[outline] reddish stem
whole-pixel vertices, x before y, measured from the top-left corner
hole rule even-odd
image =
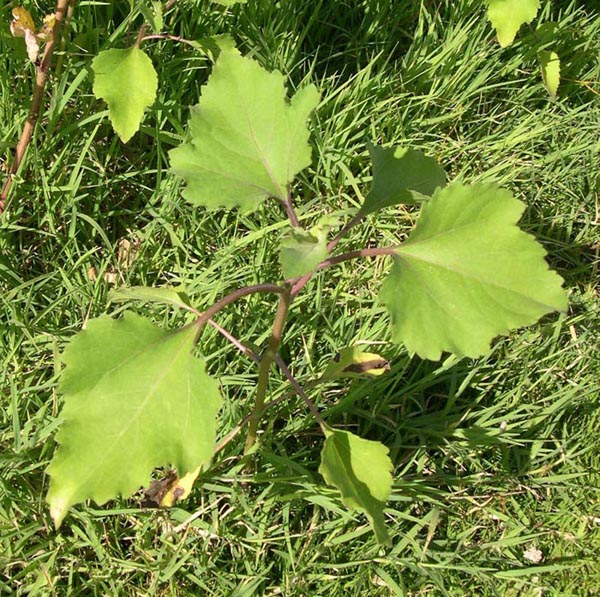
[[[301,227],[297,216],[295,212],[291,195],[288,188],[287,198],[282,202],[284,206],[289,219],[293,227]]]
[[[285,288],[276,284],[268,283],[264,283],[235,290],[221,299],[206,310],[202,314],[195,322],[198,327],[201,327],[205,324],[217,313],[223,308],[244,296],[255,293],[266,293],[273,292],[282,294],[288,291]]]
[[[359,212],[342,228],[335,238],[330,241],[327,246],[327,254],[330,254],[347,232],[362,220],[364,216]],[[292,298],[294,298],[308,282],[313,276],[314,272],[312,272],[303,276],[294,283],[291,293]]]
[[[342,262],[353,259],[366,257],[385,256],[394,256],[396,253],[396,249],[392,247],[376,247],[372,248],[367,248],[353,251],[328,258],[321,262],[317,267],[315,271],[317,271]],[[292,299],[297,295],[315,272],[311,272],[296,281],[292,287],[291,293]]]

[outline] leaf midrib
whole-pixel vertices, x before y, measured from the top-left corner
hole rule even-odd
[[[80,488],[86,485],[89,479],[93,477],[98,469],[102,467],[108,458],[114,451],[116,446],[124,435],[130,430],[133,424],[139,417],[149,399],[153,396],[155,389],[171,369],[174,363],[179,357],[188,340],[186,334],[180,346],[176,351],[168,366],[164,367],[163,371],[152,385],[147,395],[143,400],[141,405],[138,407],[136,415],[128,419],[127,423],[114,441],[113,446],[104,452],[103,455],[85,477],[79,484]],[[111,369],[101,376],[94,386],[89,392],[91,394],[93,391],[108,374],[123,368],[130,362],[139,356],[144,351],[140,351],[117,366]],[[159,343],[165,339],[162,338],[148,345],[151,346]]]
[[[402,260],[409,264],[413,261],[425,263],[454,274],[476,282],[484,286],[490,286],[508,292],[525,299],[548,310],[554,310],[555,307],[547,304],[520,291],[489,279],[486,277],[479,277],[473,272],[468,272],[456,266],[451,266],[432,259],[406,252],[400,253],[402,247],[398,247],[396,255]]]

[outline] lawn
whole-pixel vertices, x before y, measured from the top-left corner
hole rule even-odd
[[[93,97],[90,63],[100,50],[131,46],[144,19],[125,2],[77,2],[52,68],[39,121],[0,222],[0,593],[8,595],[328,595],[600,595],[600,281],[600,15],[595,2],[544,1],[534,23],[557,22],[554,48],[561,58],[561,84],[554,100],[543,86],[534,46],[535,25],[523,27],[513,45],[500,48],[480,0],[357,0],[253,1],[228,8],[203,0],[181,0],[165,13],[164,31],[198,44],[153,39],[143,44],[159,75],[158,95],[133,139],[124,145],[113,131],[103,102]],[[45,501],[49,481],[45,471],[54,452],[62,397],[57,391],[63,348],[90,318],[131,309],[168,329],[188,322],[184,313],[158,305],[109,303],[108,294],[114,287],[183,285],[199,310],[238,287],[282,279],[276,248],[286,224],[280,205],[268,203],[252,214],[193,207],[181,197],[181,181],[170,173],[168,152],[187,138],[188,115],[211,71],[210,39],[225,34],[268,70],[279,69],[288,79],[289,92],[313,82],[322,95],[311,122],[312,164],[293,187],[302,223],[312,223],[307,214],[332,215],[343,223],[361,203],[372,179],[367,143],[409,146],[437,159],[451,180],[498,182],[528,206],[520,226],[544,245],[549,263],[565,280],[570,308],[494,341],[490,355],[477,359],[426,361],[391,343],[389,316],[376,297],[389,265],[383,260],[347,262],[314,277],[294,302],[280,353],[331,423],[387,445],[394,465],[394,487],[384,511],[393,546],[379,546],[364,515],[345,509],[336,490],[326,485],[318,472],[322,443],[317,424],[281,374],[274,372],[267,398],[278,401],[262,423],[259,450],[245,457],[243,432],[226,445],[186,498],[170,510],[142,508],[142,494],[99,507],[92,502],[74,507],[56,532]],[[0,8],[0,159],[2,183],[28,112],[35,73],[22,40],[10,37],[11,5]],[[209,372],[219,378],[224,400],[217,437],[224,438],[250,411],[257,379],[256,365],[209,327],[201,340]],[[254,295],[224,309],[215,319],[235,336],[259,347],[267,341],[275,306],[272,296]],[[391,370],[382,376],[313,384],[341,348],[358,343],[390,360]],[[343,243],[347,251],[373,243],[389,245],[409,231],[417,212],[411,207],[392,207],[353,229]],[[26,4],[38,21],[55,7],[49,0]]]

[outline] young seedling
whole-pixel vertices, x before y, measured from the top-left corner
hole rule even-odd
[[[127,311],[119,321],[105,315],[88,322],[86,329],[76,334],[63,353],[64,370],[58,391],[65,397],[57,450],[48,470],[51,480],[47,499],[57,528],[72,505],[91,498],[99,505],[119,495],[127,498],[148,482],[154,467],[173,465],[181,478],[209,465],[216,452],[216,419],[223,399],[217,381],[208,375],[201,360],[191,354],[197,344],[202,353],[203,326],[211,324],[259,365],[254,405],[247,420],[246,453],[255,446],[259,425],[264,412],[270,370],[278,366],[317,421],[325,437],[319,470],[327,483],[337,488],[345,505],[366,514],[380,543],[389,543],[383,509],[391,491],[393,464],[384,445],[327,424],[328,413],[319,409],[293,375],[279,353],[287,318],[295,299],[312,277],[347,260],[384,256],[393,262],[378,297],[390,313],[392,340],[422,358],[438,360],[444,352],[471,357],[485,356],[494,337],[533,322],[545,314],[568,307],[560,276],[548,269],[543,248],[516,225],[526,206],[493,183],[466,185],[446,182],[444,171],[434,160],[411,148],[368,147],[373,164],[373,183],[360,210],[339,230],[327,218],[304,230],[291,191],[296,175],[312,163],[307,122],[320,101],[317,89],[309,84],[287,101],[284,77],[278,71],[268,72],[233,49],[223,49],[189,121],[190,140],[170,152],[172,171],[187,183],[182,194],[194,207],[254,211],[265,201],[278,201],[289,222],[289,230],[282,236],[279,252],[281,279],[235,290],[210,306],[193,307],[181,288],[130,288],[117,293],[118,300],[138,299],[175,306],[192,314],[192,322],[177,330],[163,330],[139,315]],[[217,321],[220,309],[253,293],[272,293],[278,300],[268,344],[260,355],[222,328]],[[386,208],[400,204],[422,206],[418,221],[406,241],[390,246],[338,252],[338,246],[351,229]],[[345,350],[325,375],[352,373],[352,366],[367,363],[365,370],[387,367],[377,355],[361,356],[360,351]]]

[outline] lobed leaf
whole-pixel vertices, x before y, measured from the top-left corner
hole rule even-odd
[[[525,206],[508,192],[493,184],[478,184],[468,187],[455,183],[436,193],[424,207],[415,228],[407,241],[397,248],[392,270],[381,289],[380,298],[391,313],[393,339],[424,358],[436,360],[446,351],[462,356],[477,357],[488,352],[491,340],[496,336],[515,328],[533,323],[544,314],[568,307],[560,276],[550,270],[544,258],[545,250],[531,237],[516,226]]]
[[[144,109],[154,103],[158,85],[157,75],[150,59],[143,51],[136,47],[126,49],[111,49],[100,52],[93,61],[91,66],[94,73],[94,79],[93,90],[95,97],[106,101],[109,111],[109,117],[113,127],[124,143],[130,140],[139,128],[143,117]]]
[[[375,145],[369,145],[368,149],[373,163],[373,180],[371,188],[360,211],[364,215],[370,214],[383,208],[399,204],[412,204],[419,203],[424,199],[433,194],[436,188],[446,186],[446,176],[444,171],[438,163],[432,158],[425,156],[422,152],[411,149],[395,148],[385,148]]]
[[[148,482],[152,471],[156,466],[175,465],[181,476],[211,461],[214,449],[216,418],[221,402],[218,385],[206,372],[203,364],[191,354],[195,342],[196,326],[188,326],[177,331],[164,331],[140,316],[127,312],[121,321],[104,316],[89,322],[87,328],[72,339],[62,356],[65,366],[59,389],[64,396],[63,422],[56,439],[59,446],[48,469],[51,480],[47,498],[55,524],[59,526],[70,506],[90,498],[100,505],[119,495],[127,498]]]
[[[523,24],[529,23],[535,18],[540,6],[540,0],[486,0],[488,7],[488,18],[496,31],[499,43],[503,47],[510,45],[513,41],[518,31]]]
[[[287,186],[299,172],[311,163],[311,151],[306,120],[319,101],[319,94],[312,84],[299,91],[287,102],[283,75],[277,71],[269,73],[249,58],[243,57],[235,50],[222,49],[208,82],[203,86],[200,104],[193,108],[189,124],[192,140],[170,152],[172,171],[188,183],[182,195],[191,202],[212,209],[220,207],[232,208],[238,206],[246,212],[256,209],[268,196],[283,200],[287,199]]]
[[[388,456],[389,449],[379,442],[363,439],[349,432],[325,427],[326,438],[321,455],[320,473],[328,484],[340,490],[343,502],[348,508],[358,510],[366,514],[373,527],[378,543],[390,545],[390,538],[385,527],[383,508],[390,494],[393,482],[391,472],[394,466]]]

